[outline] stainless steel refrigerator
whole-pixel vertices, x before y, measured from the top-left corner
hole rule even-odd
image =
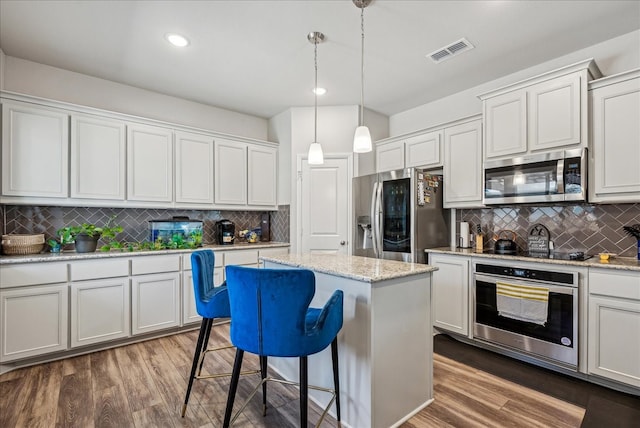
[[[425,263],[425,249],[449,245],[450,233],[450,211],[443,209],[443,183],[441,175],[431,174],[421,169],[410,168],[353,178],[353,211],[355,224],[353,228],[353,255],[410,262]]]

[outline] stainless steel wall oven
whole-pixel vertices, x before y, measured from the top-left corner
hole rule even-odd
[[[542,270],[478,263],[475,268],[474,277],[474,338],[566,368],[577,370],[578,358],[578,273]],[[546,300],[540,299],[546,307],[546,316],[537,322],[524,318],[514,317],[512,313],[501,312],[499,306],[504,304],[499,295],[504,290],[514,290],[524,296],[539,292],[547,296]],[[514,297],[516,310],[519,306],[518,297]]]

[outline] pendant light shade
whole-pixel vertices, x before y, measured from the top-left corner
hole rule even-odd
[[[368,127],[364,126],[358,126],[355,131],[353,147],[353,151],[356,153],[364,153],[372,151],[372,143],[370,133]]]
[[[353,149],[354,153],[366,153],[372,151],[372,142],[369,130],[364,124],[364,37],[364,10],[371,2],[371,0],[352,0],[356,7],[361,8],[361,89],[360,120],[360,125],[356,128],[354,136]]]
[[[322,147],[317,141],[317,91],[314,90],[314,141],[310,144],[308,154],[308,163],[312,165],[319,165],[324,163],[324,159]],[[314,89],[318,87],[317,80],[318,71],[317,54],[317,45],[324,41],[324,35],[319,32],[310,32],[307,37],[309,41],[314,44],[314,54],[315,76],[315,80]]]
[[[308,163],[312,165],[319,165],[324,163],[323,151],[320,143],[314,142],[310,144],[308,154]]]

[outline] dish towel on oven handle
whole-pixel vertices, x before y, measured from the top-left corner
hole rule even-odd
[[[548,316],[548,301],[549,289],[544,287],[527,286],[523,286],[501,282],[496,282],[496,287],[497,307],[499,315],[517,320],[529,322],[545,326]]]

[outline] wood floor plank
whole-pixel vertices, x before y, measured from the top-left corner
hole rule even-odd
[[[56,414],[57,410],[51,407],[44,407],[38,404],[49,400],[58,401],[60,390],[60,386],[63,377],[62,372],[63,366],[62,362],[58,361],[42,366],[42,370],[40,373],[40,377],[37,382],[36,391],[34,402],[34,406],[31,410],[31,414],[32,426],[41,426],[45,427],[54,426],[56,419]]]
[[[63,374],[64,376],[68,375],[82,371],[90,370],[90,355],[80,355],[82,356],[73,357],[62,360],[63,366]]]
[[[94,393],[94,421],[96,428],[113,428],[130,427],[134,425],[131,413],[129,409],[129,404],[122,384],[117,384],[107,388],[102,388]]]
[[[156,384],[159,392],[170,414],[174,417],[178,417],[181,413],[187,386],[187,380],[176,369],[168,355],[156,348],[153,354],[148,354],[143,357],[146,362],[149,370],[156,380]],[[189,427],[199,427],[208,423],[209,419],[206,413],[200,406],[198,400],[193,400],[193,393],[190,399],[191,407],[188,406],[189,413],[181,425]]]
[[[19,407],[25,402],[20,396],[20,392],[25,389],[26,378],[23,376],[21,377],[12,377],[11,379],[0,382],[0,427],[12,427],[16,426],[20,411]]]
[[[115,353],[123,382],[124,388],[132,413],[155,405],[164,404],[158,392],[155,382],[139,352],[137,344],[115,348]]]
[[[183,341],[184,335],[173,335],[163,338],[166,340],[161,341],[161,345],[172,360],[173,364],[176,366],[186,366],[191,364],[196,341],[190,341],[192,340]]]
[[[115,350],[111,349],[90,354],[90,360],[92,375],[93,391],[100,391],[104,389],[109,389],[115,386],[122,384],[122,376],[116,360]]]
[[[91,374],[89,370],[81,370],[63,377],[60,386],[60,393],[57,402],[56,427],[92,427],[94,423],[93,405],[92,405],[94,398],[92,393],[91,378]]]
[[[168,412],[165,405],[162,403],[139,410],[133,413],[134,426],[138,428],[146,428],[150,427],[159,428],[172,428],[176,426],[173,421]]]

